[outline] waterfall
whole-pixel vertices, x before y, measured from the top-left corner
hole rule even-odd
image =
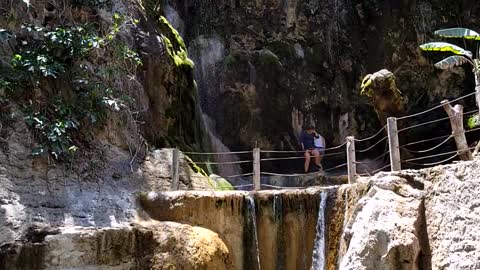
[[[202,118],[204,127],[209,139],[209,143],[213,152],[230,152],[230,149],[224,145],[220,139],[214,134],[214,129],[212,126],[212,120],[204,113],[202,113]],[[237,164],[223,164],[217,166],[217,171],[214,173],[224,177],[234,175],[240,174],[242,168]],[[236,155],[214,155],[215,162],[234,162],[239,160]],[[229,178],[231,179],[226,179],[236,185],[242,183],[233,181],[238,179],[233,179]]]
[[[252,224],[254,237],[255,246],[256,254],[256,263],[258,267],[256,268],[259,270],[261,269],[260,262],[259,247],[258,236],[256,218],[255,202],[252,194],[248,194],[250,195],[246,196],[247,201],[247,205],[249,214],[249,218]]]
[[[230,152],[229,148],[223,144],[216,131],[216,125],[215,120],[210,117],[215,114],[216,102],[219,94],[218,75],[218,65],[221,64],[225,56],[225,47],[221,38],[216,36],[206,37],[202,35],[195,38],[189,45],[188,49],[190,58],[194,61],[195,65],[194,74],[195,80],[198,84],[198,89],[197,93],[202,117],[203,125],[208,136],[210,146],[213,152]],[[217,170],[212,172],[224,177],[232,175],[236,175],[241,173],[241,167],[237,164],[226,164],[217,166]],[[214,155],[215,162],[229,162],[238,161],[237,155]],[[233,181],[233,184],[241,184],[240,182]],[[227,179],[231,181],[234,179]]]
[[[327,198],[327,192],[322,190],[321,194],[321,198],[320,202],[317,222],[316,229],[316,235],[314,244],[314,248],[312,258],[312,270],[321,270],[325,269],[325,210]]]

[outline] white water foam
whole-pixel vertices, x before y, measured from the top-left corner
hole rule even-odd
[[[246,198],[247,200],[250,216],[253,226],[253,231],[255,240],[256,256],[258,268],[256,269],[260,270],[261,268],[260,264],[259,247],[256,219],[255,202],[253,197],[252,194],[249,194]]]
[[[317,222],[316,229],[316,235],[314,244],[314,248],[312,256],[312,270],[325,270],[325,211],[328,192],[322,191],[320,196],[321,197]]]

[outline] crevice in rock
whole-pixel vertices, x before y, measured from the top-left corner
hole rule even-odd
[[[423,198],[420,207],[420,216],[419,239],[421,250],[418,259],[418,268],[425,270],[432,270],[432,265],[431,258],[432,258],[427,228],[426,217],[425,205],[425,201]]]

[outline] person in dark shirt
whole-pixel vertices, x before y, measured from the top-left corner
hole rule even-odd
[[[317,148],[316,150],[315,144],[314,142],[315,138],[319,137],[320,135],[315,131],[313,126],[309,126],[304,130],[306,131],[302,132],[300,140],[301,140],[302,150],[306,152],[304,154],[305,158],[305,160],[304,167],[305,173],[309,172],[310,161],[312,156],[314,157],[315,165],[320,169],[321,167],[320,162],[321,156],[320,158],[320,153]]]

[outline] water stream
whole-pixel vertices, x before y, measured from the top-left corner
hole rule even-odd
[[[317,222],[316,229],[316,235],[314,244],[314,248],[312,258],[312,270],[321,270],[325,269],[325,213],[326,203],[328,195],[326,191],[321,191],[321,197]]]
[[[257,269],[259,270],[261,269],[260,262],[259,246],[258,237],[258,232],[256,218],[255,201],[252,194],[249,194],[246,198],[247,200],[247,204],[249,212],[251,222],[252,222],[253,229],[254,239],[255,244]]]

